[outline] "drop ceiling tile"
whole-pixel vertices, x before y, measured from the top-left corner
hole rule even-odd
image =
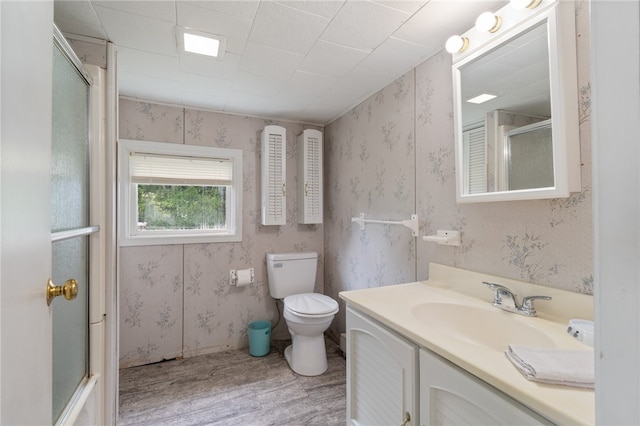
[[[182,104],[182,98],[179,81],[150,78],[146,76],[124,72],[119,72],[118,76],[119,90],[119,95],[152,101],[171,103],[179,105]]]
[[[283,81],[288,81],[296,70],[305,56],[298,54],[262,45],[252,42],[248,42],[240,63],[240,70],[245,71],[260,76]]]
[[[162,55],[123,47],[117,47],[118,57],[118,68],[124,72],[145,75],[154,78],[175,80],[179,80],[180,74],[180,66],[178,57]]]
[[[396,9],[413,14],[416,12],[427,3],[430,1],[428,0],[424,1],[408,0],[388,0],[384,1],[380,0],[376,0],[376,3],[379,3],[388,7]]]
[[[191,104],[203,108],[224,109],[233,112],[318,122],[334,119],[402,74],[417,61],[423,61],[425,54],[417,45],[439,51],[449,35],[467,30],[481,11],[505,5],[507,0],[374,0],[266,0],[262,1],[182,0],[161,0],[151,3],[139,0],[116,1],[100,0],[54,0],[55,21],[64,32],[112,40],[120,50],[120,84],[123,95],[154,101]],[[196,55],[178,54],[176,47],[174,20],[202,31],[225,35],[229,39],[224,61],[212,61]],[[227,102],[225,94],[232,91],[240,94]],[[256,21],[255,32],[251,33],[254,17]],[[282,46],[302,53],[287,52]],[[320,39],[312,42],[319,33]],[[415,18],[407,20],[415,12]],[[310,46],[310,52],[302,52]]]
[[[227,96],[221,96],[211,95],[199,92],[191,92],[183,90],[183,104],[188,107],[200,109],[206,109],[210,110],[223,111],[227,100]]]
[[[286,1],[278,1],[282,4],[324,17],[331,18],[338,12],[345,2],[345,0],[300,0]]]
[[[215,0],[213,1],[198,0],[196,1],[185,1],[184,3],[212,10],[224,14],[250,20],[254,18],[260,2],[259,0],[226,1]]]
[[[289,92],[297,93],[304,96],[319,96],[325,93],[333,87],[338,82],[339,78],[328,75],[312,73],[298,70],[282,89]]]
[[[289,116],[297,115],[298,112],[302,111],[309,106],[312,101],[308,96],[300,96],[294,93],[282,92],[272,98],[271,105],[272,111]]]
[[[369,51],[374,49],[396,30],[396,28],[409,18],[410,14],[375,3],[368,1],[350,1],[345,4],[334,18],[320,39],[343,45]]]
[[[201,93],[212,96],[227,97],[231,91],[231,82],[228,80],[206,77],[201,75],[185,73],[180,74],[181,89],[185,92]]]
[[[390,37],[377,48],[357,66],[375,71],[396,75],[403,73],[418,65],[438,50],[421,45],[411,43]]]
[[[68,34],[80,35],[94,38],[103,40],[108,38],[103,27],[99,26],[90,25],[83,22],[75,21],[70,21],[63,18],[55,18],[54,21],[57,26],[63,33]]]
[[[302,71],[339,77],[345,76],[366,57],[370,53],[367,51],[353,48],[325,41],[319,41],[309,52],[301,64],[299,69]]]
[[[329,107],[318,104],[314,104],[297,113],[297,119],[301,121],[306,122],[316,123],[322,125],[327,125],[330,121],[335,119],[342,115],[345,111],[341,109]]]
[[[54,20],[59,29],[64,32],[84,35],[90,37],[105,39],[106,35],[104,30],[91,3],[87,0],[79,1],[56,0],[54,3]]]
[[[394,75],[360,68],[356,68],[347,76],[339,81],[337,85],[321,98],[323,105],[332,105],[337,106],[352,103],[349,108],[354,107],[367,97],[381,89],[394,79]]]
[[[108,8],[134,14],[167,21],[171,22],[175,22],[176,18],[176,2],[163,0],[164,1],[143,0],[145,1],[120,0],[116,1],[110,0],[91,0],[94,5]]]
[[[203,55],[180,53],[180,70],[183,72],[211,77],[215,77],[228,80],[232,79],[239,66],[241,56],[236,54],[228,53],[225,54],[223,60],[218,60]]]
[[[251,29],[252,21],[221,13],[214,10],[204,8],[180,2],[177,5],[177,22],[179,26],[186,27],[201,31],[224,36],[226,37],[226,51],[231,53],[242,54],[244,48]]]
[[[90,1],[88,0],[54,0],[54,17],[64,17],[65,20],[73,21],[77,21],[96,26],[100,26],[100,22]]]
[[[313,45],[329,23],[329,19],[278,3],[272,2],[261,2],[248,40],[265,45],[301,54],[305,54]]]
[[[240,71],[236,75],[236,76],[231,84],[232,91],[247,94],[254,94],[261,97],[272,97],[279,93],[285,83],[284,82],[271,79]]]
[[[235,93],[227,99],[225,106],[225,111],[234,112],[241,110],[244,114],[265,117],[273,117],[271,107],[273,101],[271,98],[239,93]]]
[[[175,25],[170,22],[141,16],[99,6],[95,6],[95,10],[105,29],[109,40],[117,45],[150,52],[173,56],[177,56],[175,29]]]

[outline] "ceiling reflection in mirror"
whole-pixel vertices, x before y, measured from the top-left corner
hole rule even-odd
[[[520,34],[516,38],[471,62],[461,67],[461,84],[462,120],[463,126],[485,119],[486,114],[495,110],[501,110],[528,115],[550,118],[551,114],[548,43],[546,21],[527,32]],[[475,104],[468,101],[482,94],[489,94],[497,97],[483,103]]]
[[[551,134],[551,105],[548,38],[546,20],[525,32],[459,68],[460,84],[461,119],[464,149],[464,193],[468,194],[550,187],[554,186],[553,152]]]

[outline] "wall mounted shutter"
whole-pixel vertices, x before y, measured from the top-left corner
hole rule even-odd
[[[286,225],[286,128],[279,126],[271,125],[265,127],[261,135],[261,209],[262,225]]]
[[[298,189],[297,193],[298,207],[298,223],[305,224],[313,224],[322,223],[323,211],[323,186],[322,133],[314,129],[307,129],[297,138],[298,170]]]
[[[486,149],[485,130],[484,126],[469,130],[464,132],[463,137],[464,146],[465,172],[464,180],[465,192],[470,194],[479,193],[483,193],[487,191]]]

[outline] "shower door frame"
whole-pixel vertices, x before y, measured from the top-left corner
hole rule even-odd
[[[98,228],[99,232],[92,232],[89,236],[89,291],[88,356],[87,375],[81,382],[59,418],[55,424],[73,424],[77,421],[89,424],[101,424],[114,414],[109,411],[110,402],[113,398],[107,391],[105,384],[108,370],[107,363],[111,362],[111,358],[106,350],[106,334],[107,320],[113,321],[113,316],[106,316],[106,288],[108,280],[107,265],[107,220],[108,212],[105,200],[106,190],[106,174],[107,166],[106,155],[107,129],[110,123],[107,119],[107,76],[106,71],[96,66],[82,64],[60,31],[54,24],[53,33],[55,42],[89,84],[89,132],[88,136],[89,152],[89,224]]]

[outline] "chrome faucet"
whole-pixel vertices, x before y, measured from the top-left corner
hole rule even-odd
[[[538,315],[534,307],[534,302],[536,299],[545,300],[551,300],[552,298],[548,296],[527,296],[522,299],[522,304],[518,304],[517,296],[508,288],[499,284],[486,282],[484,280],[482,283],[490,288],[490,289],[495,290],[493,306],[506,311],[515,313],[526,316],[532,317]]]

